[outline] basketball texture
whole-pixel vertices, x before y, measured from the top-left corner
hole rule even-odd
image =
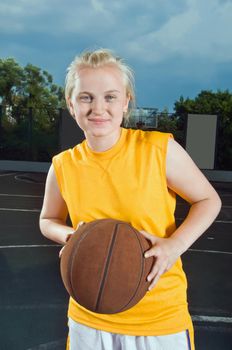
[[[84,307],[94,312],[108,314],[118,313],[126,310],[130,308],[140,301],[147,291],[149,284],[146,279],[151,269],[153,262],[153,257],[144,259],[144,252],[150,248],[150,244],[141,233],[134,228],[129,224],[125,222],[112,219],[102,219],[90,222],[80,226],[67,243],[63,251],[61,258],[61,274],[63,282],[70,296]]]

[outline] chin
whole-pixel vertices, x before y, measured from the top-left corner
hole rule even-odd
[[[85,130],[88,135],[91,135],[96,137],[107,136],[111,134],[113,134],[118,130],[116,129],[120,129],[120,125],[106,125],[102,126],[98,125],[99,126],[89,127],[91,128],[86,128],[86,130]]]
[[[97,129],[86,130],[87,135],[96,137],[100,137],[108,135],[111,131],[108,129],[101,128],[103,129],[97,128],[99,129],[95,128]]]
[[[99,130],[98,131],[94,131],[92,132],[92,136],[97,137],[103,137],[109,135],[110,133],[106,131],[102,130],[103,131]]]

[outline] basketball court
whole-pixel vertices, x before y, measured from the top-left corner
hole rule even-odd
[[[0,350],[7,350],[58,350],[65,349],[65,342],[68,329],[66,315],[68,296],[62,284],[59,269],[59,261],[58,254],[61,247],[43,237],[39,229],[38,223],[43,197],[46,173],[0,172],[0,220],[1,224],[0,263],[1,286],[0,291]],[[196,350],[232,350],[232,282],[230,268],[232,261],[232,183],[213,183],[222,200],[223,206],[220,214],[213,225],[207,231],[183,256],[184,267],[189,281],[189,304],[195,327]],[[188,205],[182,200],[178,199],[176,212],[177,224],[181,223],[188,210]]]

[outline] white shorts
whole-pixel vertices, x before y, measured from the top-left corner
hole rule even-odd
[[[191,349],[188,331],[182,331],[182,332],[169,335],[161,336],[134,336],[118,334],[103,331],[94,329],[78,323],[69,318],[69,332],[70,346],[69,350],[191,350]]]

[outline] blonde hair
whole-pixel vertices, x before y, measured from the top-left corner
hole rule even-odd
[[[111,50],[107,49],[100,49],[92,51],[85,51],[78,56],[77,55],[68,68],[65,83],[65,97],[68,108],[69,108],[68,100],[71,98],[75,84],[76,79],[78,76],[78,68],[89,67],[93,68],[102,67],[106,65],[114,65],[121,71],[125,85],[126,89],[126,93],[130,100],[128,111],[124,116],[125,120],[129,120],[131,110],[135,107],[135,99],[134,78],[134,74],[131,68],[124,62],[122,58],[116,56]]]

